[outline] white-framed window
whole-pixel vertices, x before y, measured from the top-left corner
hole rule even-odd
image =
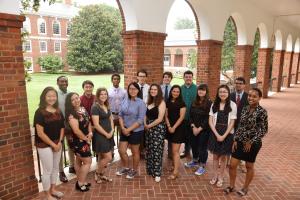
[[[67,23],[67,27],[66,34],[69,35],[70,35],[71,29],[71,22],[69,22]]]
[[[30,62],[31,65],[30,65],[28,69],[25,70],[32,72],[33,72],[33,58],[31,57],[24,57],[24,61],[26,61]]]
[[[57,52],[61,52],[61,42],[59,41],[55,41],[54,44],[54,51]]]
[[[40,41],[39,44],[40,48],[40,52],[47,52],[47,42],[45,41]]]
[[[53,30],[53,34],[56,35],[60,35],[60,25],[59,21],[55,20],[53,23],[53,27],[52,25]]]
[[[26,32],[31,33],[31,25],[30,20],[27,16],[26,19],[23,23],[23,26],[22,31]]]
[[[46,34],[46,22],[43,18],[39,18],[38,21],[38,33],[41,34]]]
[[[27,40],[23,42],[23,51],[28,52],[32,52],[32,48],[31,41],[29,40]]]
[[[165,54],[164,57],[164,66],[170,66],[170,55],[169,54]]]

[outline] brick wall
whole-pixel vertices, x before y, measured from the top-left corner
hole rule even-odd
[[[270,70],[271,58],[272,48],[260,48],[258,51],[257,73],[257,77],[256,84],[257,82],[257,87],[261,89],[263,94],[263,98],[267,98],[268,94],[270,77]]]
[[[283,50],[275,50],[273,54],[272,74],[271,78],[272,82],[272,91],[275,92],[280,92],[281,88],[282,80],[282,74],[284,58],[285,51]]]
[[[197,84],[204,83],[208,84],[208,85],[210,92],[210,96],[213,100],[214,99],[216,94],[217,89],[220,84],[220,80],[221,58],[221,51],[223,42],[219,41],[209,40],[198,40],[197,43],[198,50],[197,51]]]
[[[24,70],[20,27],[21,29],[24,17],[0,13],[0,199],[4,200],[9,199],[14,199],[18,200],[23,199],[31,199],[34,194],[38,193],[37,181],[34,172],[31,138],[29,127],[28,109],[27,104],[26,87],[24,79]]]
[[[290,88],[291,78],[291,70],[293,58],[293,53],[291,52],[285,52],[284,59],[283,68],[283,72],[282,76],[283,86],[288,88],[289,86]]]
[[[235,58],[234,75],[235,79],[237,77],[244,77],[246,81],[246,89],[247,91],[250,87],[250,74],[251,68],[250,70],[252,54],[253,50],[253,46],[249,45],[237,45],[235,49]]]
[[[299,62],[299,53],[294,53],[293,56],[292,66],[291,73],[291,83],[293,84],[297,84],[298,78]]]
[[[167,34],[161,33],[136,30],[134,31],[127,31],[122,34],[123,39],[124,51],[124,73],[125,89],[129,83],[136,80],[136,74],[138,70],[143,69],[147,70],[148,76],[147,83],[161,83],[162,79],[163,69],[164,42]]]

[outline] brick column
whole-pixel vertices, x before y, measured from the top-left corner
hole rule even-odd
[[[272,74],[271,78],[272,82],[272,91],[275,92],[280,92],[281,88],[282,78],[282,74],[285,51],[283,50],[275,50],[273,54]]]
[[[263,98],[267,98],[268,96],[269,84],[270,80],[269,75],[270,77],[270,70],[271,56],[272,48],[260,48],[258,51],[257,73],[257,79],[256,81],[257,87],[261,89],[263,94]]]
[[[235,79],[237,77],[244,77],[246,81],[246,89],[247,91],[250,87],[250,70],[252,54],[253,50],[253,46],[251,45],[237,45],[235,48],[235,58],[234,75]]]
[[[298,78],[299,62],[299,53],[294,53],[293,56],[292,66],[291,73],[291,83],[293,84],[297,84]]]
[[[283,79],[283,86],[287,88],[291,87],[290,86],[291,80],[291,70],[293,58],[293,52],[285,52],[284,56],[283,73],[282,75]]]
[[[220,81],[221,59],[221,54],[222,46],[223,42],[219,41],[211,40],[198,40],[197,43],[198,50],[197,51],[197,84],[204,83],[208,84],[210,95],[211,98],[214,99],[217,91],[217,87],[220,85]]]
[[[0,199],[32,199],[34,194],[38,194],[38,188],[34,170],[33,157],[29,122],[27,101],[25,80],[24,79],[24,73],[23,56],[21,38],[21,32],[22,22],[26,19],[22,16],[0,13],[0,161]]]
[[[165,33],[148,32],[144,31],[136,30],[134,31],[127,31],[122,34],[123,38],[124,50],[124,71],[125,87],[127,87],[130,82],[136,80],[136,74],[138,70],[143,69],[147,70],[148,76],[148,83],[161,83],[163,71],[164,42],[166,35]]]

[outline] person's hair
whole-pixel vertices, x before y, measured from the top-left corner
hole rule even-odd
[[[172,80],[173,78],[173,74],[171,72],[167,71],[163,73],[163,79],[165,75],[169,76]]]
[[[216,96],[214,101],[212,109],[214,114],[220,110],[220,104],[221,100],[219,96],[219,90],[222,88],[226,89],[228,93],[228,96],[225,103],[224,112],[227,114],[232,111],[232,109],[230,105],[231,100],[230,99],[230,90],[228,86],[223,84],[219,86],[217,90]]]
[[[168,101],[169,102],[170,102],[174,99],[172,93],[173,90],[177,88],[179,89],[180,93],[178,97],[178,98],[175,99],[176,102],[183,103],[182,91],[180,86],[178,85],[173,85],[170,90]]]
[[[198,107],[206,109],[207,104],[208,106],[208,101],[210,100],[209,96],[209,92],[208,85],[206,84],[200,84],[197,88],[197,93],[196,98],[192,105],[196,107]],[[202,98],[198,95],[198,91],[201,90],[202,90],[206,91],[206,95]]]
[[[99,107],[101,104],[99,98],[100,97],[100,93],[103,91],[105,91],[107,94],[107,100],[104,102],[103,102],[106,107],[109,108],[109,104],[108,93],[107,89],[103,87],[99,88],[98,88],[96,92],[95,98],[95,102]]]
[[[138,88],[138,92],[137,97],[143,99],[141,90],[137,82],[132,82],[128,85],[127,90],[127,94],[129,99],[131,99],[132,98],[129,92],[129,89],[131,85],[135,87],[137,90]]]
[[[86,80],[82,83],[82,87],[83,89],[85,85],[92,85],[90,86],[94,87],[94,85],[92,81],[90,80]]]
[[[258,88],[254,87],[256,88],[252,88],[249,90],[253,90],[256,91],[259,97],[262,97],[262,91]]]
[[[193,77],[193,72],[189,70],[188,70],[184,72],[183,77],[186,75],[192,75]]]
[[[60,75],[62,76],[57,77],[57,82],[62,78],[69,79],[64,75]]]
[[[73,115],[74,118],[79,119],[79,117],[75,109],[72,104],[72,100],[71,99],[73,95],[77,95],[79,98],[79,94],[74,92],[71,92],[67,94],[65,102],[65,121],[69,122],[68,121],[68,119],[70,115]]]
[[[243,82],[244,85],[246,82],[244,78],[242,77],[238,77],[234,80],[237,80]]]
[[[40,96],[39,109],[44,110],[45,110],[47,106],[46,97],[47,93],[50,91],[54,91],[56,94],[57,100],[53,106],[54,108],[58,110],[58,94],[56,90],[52,87],[48,86],[50,87],[46,87],[42,92]]]
[[[144,73],[146,76],[147,78],[148,75],[146,70],[142,69],[138,71],[137,70],[137,75],[138,77],[139,73]]]
[[[148,100],[147,104],[149,105],[153,103],[154,103],[155,106],[159,106],[160,104],[163,100],[163,96],[161,88],[159,85],[154,83],[155,84],[151,84],[148,91]],[[150,91],[152,87],[157,87],[158,92],[157,95],[158,96],[153,97],[152,95],[151,97]]]
[[[112,73],[111,80],[112,81],[114,77],[118,77],[121,81],[121,78],[119,74],[115,73],[113,75]]]

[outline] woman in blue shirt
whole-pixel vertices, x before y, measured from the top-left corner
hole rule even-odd
[[[119,121],[121,129],[119,148],[118,148],[122,163],[122,168],[117,171],[115,175],[122,175],[127,174],[126,178],[131,179],[136,175],[140,159],[140,152],[139,148],[141,141],[142,136],[144,133],[144,119],[146,112],[146,106],[142,99],[138,98],[141,92],[139,86],[136,82],[133,82],[128,85],[127,92],[129,97],[123,101],[121,105],[121,109],[119,113]],[[129,144],[131,149],[133,160],[133,167],[131,170],[129,167],[129,163],[127,151]]]

